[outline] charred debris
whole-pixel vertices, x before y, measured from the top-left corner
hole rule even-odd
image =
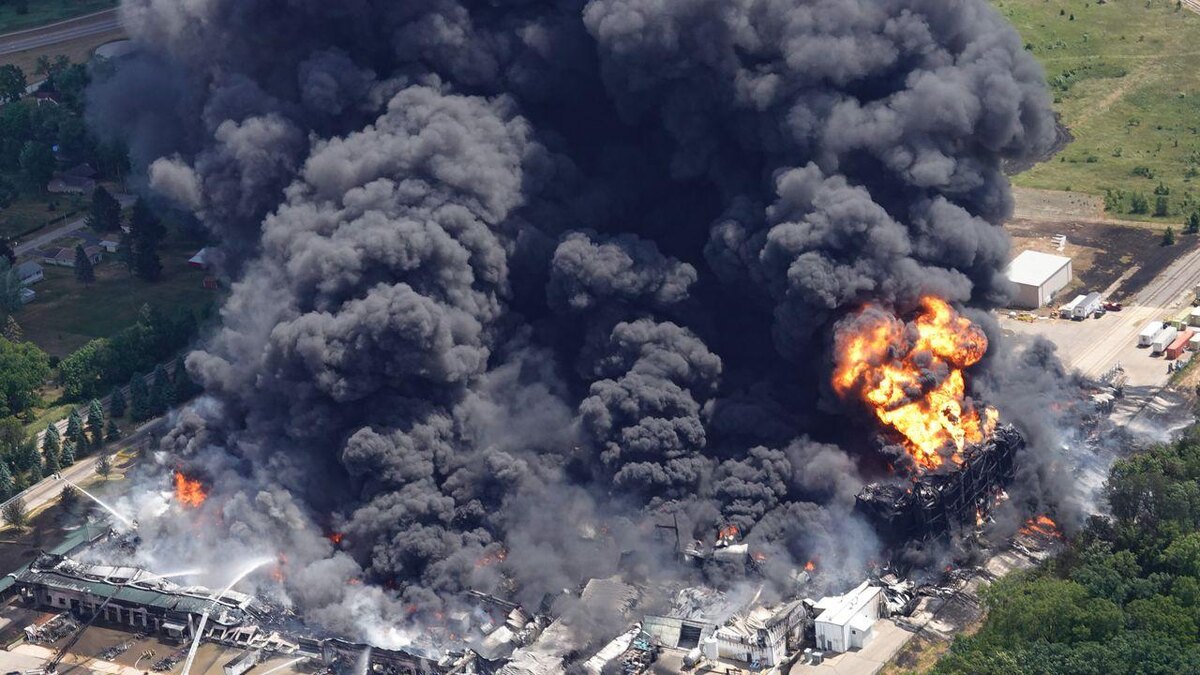
[[[1025,446],[1025,439],[1011,424],[997,427],[992,436],[980,443],[967,446],[962,455],[962,462],[950,470],[922,474],[907,481],[897,480],[868,484],[856,497],[856,510],[870,521],[883,541],[891,547],[947,536],[957,528],[974,527],[987,517],[999,496],[1014,477],[1017,455]]]

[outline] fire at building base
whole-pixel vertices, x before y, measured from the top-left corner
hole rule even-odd
[[[865,581],[841,594],[810,598],[805,594],[825,588],[819,567],[810,563],[794,570],[791,596],[765,594],[753,555],[721,555],[745,548],[734,528],[723,528],[706,560],[744,567],[744,583],[725,591],[678,581],[636,581],[619,576],[592,580],[533,611],[501,598],[473,590],[414,646],[390,650],[312,628],[270,600],[232,590],[218,591],[178,583],[150,570],[86,561],[119,559],[137,539],[108,530],[80,530],[64,543],[0,580],[1,610],[39,617],[24,629],[25,642],[43,649],[41,672],[52,672],[71,650],[90,627],[131,636],[98,656],[84,653],[85,659],[113,658],[138,640],[155,640],[169,651],[143,650],[146,666],[157,672],[177,672],[193,640],[210,648],[205,667],[190,671],[196,675],[295,675],[548,675],[566,672],[636,675],[643,673],[720,672],[730,668],[765,672],[791,664],[814,665],[846,652],[895,649],[918,621],[904,617],[962,596],[953,586],[973,577],[971,570],[955,569],[942,584],[917,585],[884,571],[867,572]],[[890,521],[916,537],[936,533],[969,512],[968,506],[1012,475],[1012,456],[1021,446],[1020,434],[1002,427],[993,442],[967,454],[960,475],[927,482],[940,495],[927,502],[901,501]],[[1039,542],[1057,543],[1057,532],[1048,519],[1018,535],[1024,540],[996,556],[1009,556],[1004,565],[1034,564]],[[89,661],[92,670],[120,675],[127,672],[119,665],[107,670]],[[0,669],[9,654],[0,650]]]
[[[856,497],[856,509],[871,521],[880,537],[891,546],[943,536],[960,527],[974,527],[988,515],[998,496],[1014,477],[1016,455],[1025,445],[1024,438],[1012,425],[1000,426],[985,442],[968,446],[963,453],[961,464],[952,470],[921,475],[907,484],[898,482],[868,484]]]

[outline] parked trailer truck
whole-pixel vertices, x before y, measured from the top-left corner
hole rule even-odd
[[[1171,344],[1175,339],[1178,334],[1178,330],[1174,327],[1168,326],[1159,331],[1155,336],[1151,345],[1151,351],[1152,355],[1158,355],[1163,353]]]
[[[1168,360],[1173,360],[1180,357],[1187,347],[1189,341],[1195,334],[1194,330],[1188,329],[1178,334],[1165,351],[1165,355]]]
[[[1164,325],[1162,321],[1154,321],[1149,323],[1143,328],[1138,337],[1138,347],[1147,347],[1151,345],[1156,335],[1163,329]]]

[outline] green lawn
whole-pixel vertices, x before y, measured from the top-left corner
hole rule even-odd
[[[24,15],[17,12],[19,0],[8,0],[0,4],[0,34],[39,26],[115,7],[119,4],[114,0],[27,0],[27,11]]]
[[[186,261],[200,246],[189,243],[168,241],[160,252],[164,269],[163,280],[150,284],[133,277],[110,255],[96,269],[96,281],[88,286],[75,280],[72,268],[45,266],[46,279],[34,286],[37,296],[16,315],[25,336],[51,355],[66,356],[92,339],[111,335],[134,323],[142,305],[148,303],[170,311],[179,306],[198,308],[216,299],[216,292],[202,288],[204,272],[189,267]]]
[[[0,211],[0,236],[16,238],[65,215],[70,218],[75,218],[87,208],[88,200],[81,195],[59,194],[28,195],[23,193],[18,200],[9,207]]]
[[[1110,0],[1103,4],[1078,0],[994,0],[993,5],[1015,25],[1028,47],[1045,67],[1057,109],[1076,139],[1058,157],[1015,178],[1017,185],[1057,190],[1073,190],[1102,195],[1108,189],[1144,192],[1154,206],[1153,191],[1160,181],[1170,188],[1171,215],[1165,220],[1180,221],[1180,216],[1196,207],[1200,161],[1200,17],[1171,0]],[[1147,168],[1151,178],[1134,174],[1139,167]],[[1125,213],[1121,217],[1149,218]]]

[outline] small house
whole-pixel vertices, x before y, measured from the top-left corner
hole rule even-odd
[[[19,299],[22,304],[27,304],[31,302],[35,299],[36,293],[33,289],[26,287],[22,287],[19,292]]]
[[[44,279],[44,268],[36,262],[32,261],[27,261],[18,265],[16,269],[21,285],[28,286],[39,282]]]
[[[80,194],[89,195],[95,190],[96,184],[95,179],[78,176],[74,176],[63,173],[55,173],[47,188],[48,192],[63,194]]]
[[[119,242],[111,239],[102,239],[97,243],[106,253],[115,254],[119,247]]]

